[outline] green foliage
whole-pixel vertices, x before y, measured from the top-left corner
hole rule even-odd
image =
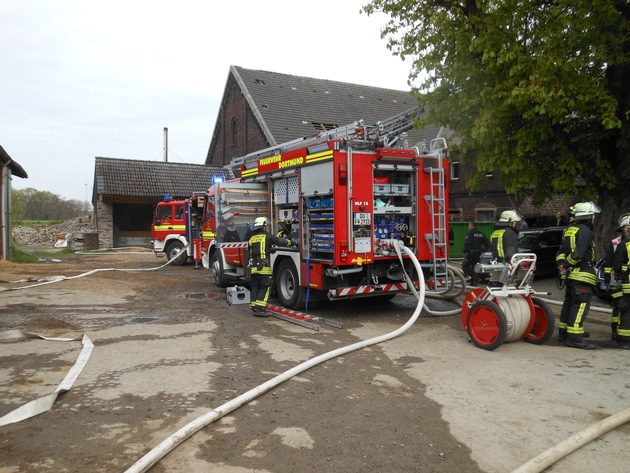
[[[12,253],[11,261],[17,263],[34,263],[38,261],[37,257],[31,254],[32,253],[25,252],[14,247]]]
[[[52,251],[25,251],[14,246],[12,253],[11,261],[17,263],[35,263],[40,262],[43,260],[50,260],[54,259],[59,260],[69,260],[74,259],[78,256],[75,252],[66,248]]]
[[[90,207],[87,202],[83,202],[73,199],[69,200],[65,200],[55,194],[45,191],[39,191],[33,188],[27,188],[19,190],[12,189],[12,203],[13,225],[21,225],[25,221],[64,221],[84,214],[90,211]]]
[[[51,225],[58,224],[62,222],[61,220],[23,220],[20,222],[20,226],[29,227],[34,227],[46,225]]]
[[[473,152],[478,171],[497,170],[508,192],[519,194],[532,193],[536,203],[555,192],[582,198],[607,198],[615,196],[630,205],[630,198],[625,188],[630,180],[630,96],[627,85],[630,81],[630,3],[617,0],[557,0],[546,2],[468,0],[464,2],[440,0],[374,0],[363,8],[367,15],[383,10],[390,18],[381,33],[395,55],[415,58],[410,80],[418,84],[414,91],[420,103],[429,105],[426,122],[442,124],[454,131],[456,142],[465,156]]]

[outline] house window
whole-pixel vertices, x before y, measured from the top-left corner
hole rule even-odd
[[[460,162],[458,161],[452,161],[450,165],[450,180],[459,180],[459,172]]]
[[[476,221],[481,222],[488,222],[495,221],[495,209],[476,209],[475,211],[476,217]]]
[[[237,123],[236,118],[233,118],[231,125],[232,145],[235,146],[236,146],[237,142]]]
[[[459,208],[455,209],[449,209],[449,220],[452,222],[460,222],[464,221],[463,209]]]

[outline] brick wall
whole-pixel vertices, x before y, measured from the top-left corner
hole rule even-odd
[[[234,78],[230,75],[217,120],[212,140],[206,160],[206,164],[222,166],[229,163],[232,158],[241,157],[251,152],[266,148],[270,146],[265,137],[263,131]]]
[[[113,207],[112,203],[105,203],[99,199],[95,208],[95,215],[96,227],[98,232],[99,248],[114,248]]]

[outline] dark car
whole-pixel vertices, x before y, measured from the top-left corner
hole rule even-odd
[[[524,253],[534,253],[537,257],[535,276],[557,276],[556,258],[562,239],[563,233],[566,227],[562,226],[555,227],[536,228],[520,231],[518,235],[518,240],[519,252]],[[492,252],[486,252],[480,257],[480,264],[489,264],[493,259]],[[480,276],[485,279],[489,275],[483,274]]]

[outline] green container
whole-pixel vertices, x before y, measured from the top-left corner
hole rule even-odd
[[[468,232],[468,228],[469,222],[450,222],[450,228],[453,230],[454,242],[449,245],[449,251],[448,255],[450,259],[463,258],[464,254],[463,247],[465,238]],[[476,222],[476,227],[490,239],[490,235],[494,230],[494,222]]]
[[[482,222],[476,222],[476,225],[479,230],[487,236],[489,241],[491,235],[494,230],[494,222],[489,222],[486,221]]]
[[[468,222],[450,222],[450,228],[452,229],[454,238],[454,242],[449,245],[449,252],[448,254],[449,258],[463,258],[463,245],[465,237],[468,231]]]

